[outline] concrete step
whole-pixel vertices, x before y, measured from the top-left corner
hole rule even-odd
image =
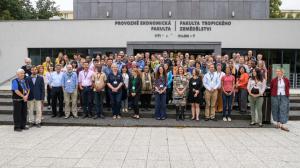
[[[232,114],[232,119],[245,120],[249,120],[250,118],[250,113],[246,114],[240,114],[239,112],[235,111],[233,111]],[[152,108],[147,111],[141,108],[140,111],[140,115],[145,118],[153,118],[155,112],[153,108]],[[0,106],[0,114],[12,114],[13,108],[12,106]],[[173,109],[167,109],[167,114],[169,118],[176,118],[176,111]],[[112,112],[110,109],[106,108],[104,108],[104,115],[107,116],[112,116]],[[45,107],[43,111],[43,115],[52,115],[52,111]],[[126,113],[124,112],[123,111],[122,116],[126,117],[130,117],[133,115],[133,111],[131,109],[130,111]],[[191,118],[191,113],[190,109],[187,109],[185,113],[186,118]],[[204,109],[201,109],[200,112],[200,114],[203,118],[204,116]],[[83,115],[82,109],[79,109],[78,112],[79,115]],[[217,116],[221,118],[222,118],[222,113],[216,113]]]
[[[174,119],[168,118],[165,120],[156,120],[152,118],[142,118],[138,120],[126,117],[119,119],[112,119],[111,117],[107,117],[104,119],[97,119],[97,120],[89,118],[84,119],[78,118],[80,119],[71,118],[67,119],[61,118],[51,118],[51,116],[44,116],[44,120],[42,120],[42,125],[45,126],[100,126],[123,127],[169,127],[184,128],[188,127],[207,128],[259,128],[256,126],[249,126],[249,120],[232,120],[232,122],[225,122],[221,120],[215,121],[205,121],[202,119],[199,121],[192,121],[187,119],[183,121],[177,121]],[[0,124],[4,125],[13,125],[13,120],[12,115],[0,114]],[[263,126],[267,128],[272,128],[273,126],[269,124]]]

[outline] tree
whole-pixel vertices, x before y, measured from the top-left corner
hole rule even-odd
[[[35,12],[30,1],[31,0],[0,0],[0,19],[3,20],[10,20],[14,19],[18,20],[33,19],[35,18]]]
[[[270,18],[282,18],[283,16],[281,12],[280,7],[282,3],[282,1],[280,0],[270,0]]]
[[[54,16],[60,16],[59,10],[58,6],[55,6],[55,1],[51,0],[38,0],[36,3],[36,13],[37,19],[48,19]]]

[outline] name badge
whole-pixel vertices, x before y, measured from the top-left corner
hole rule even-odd
[[[160,88],[163,88],[163,85],[161,83]]]
[[[72,80],[67,80],[67,83],[70,83],[71,81]]]
[[[132,86],[132,89],[135,90],[135,86]]]
[[[115,81],[112,83],[116,85],[117,83],[117,81]]]
[[[196,82],[194,82],[191,84],[195,86],[196,84]]]
[[[144,82],[149,83],[151,82],[148,80]]]
[[[178,87],[183,88],[183,85],[182,84]]]

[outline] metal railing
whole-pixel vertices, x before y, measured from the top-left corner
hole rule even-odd
[[[291,88],[297,89],[295,88],[300,88],[300,74],[296,73],[291,73],[290,76],[290,80]]]

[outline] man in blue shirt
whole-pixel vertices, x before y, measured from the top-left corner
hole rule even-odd
[[[220,80],[216,72],[213,64],[210,64],[209,67],[209,72],[205,74],[203,80],[203,84],[206,90],[205,91],[205,100],[206,104],[205,111],[205,121],[207,121],[210,119],[216,121],[217,121],[216,117],[215,116],[215,106],[217,98],[218,91],[217,89],[219,88],[220,84]]]
[[[17,72],[17,78],[13,80],[12,81],[12,86],[11,91],[12,89],[13,108],[13,115],[14,131],[16,131],[20,132],[23,130],[28,130],[28,127],[26,127],[27,113],[27,102],[29,95],[30,91],[28,83],[24,80],[25,75],[25,71],[23,69],[19,69]]]
[[[70,100],[72,103],[72,114],[74,118],[78,118],[77,109],[77,96],[78,82],[78,78],[76,73],[72,71],[72,65],[68,64],[70,65],[67,65],[67,72],[64,73],[62,77],[62,85],[64,94],[65,108],[65,119],[68,119],[70,116]]]
[[[56,63],[55,70],[57,70],[51,73],[51,77],[49,80],[49,84],[51,89],[52,103],[52,117],[56,117],[57,115],[57,99],[59,102],[59,117],[61,117],[64,115],[63,112],[63,95],[62,84],[62,80],[63,72],[61,72],[61,65]]]
[[[143,71],[145,64],[144,59],[143,61],[142,55],[138,54],[135,56],[137,57],[137,61],[136,64],[139,70],[140,69],[142,71]]]

